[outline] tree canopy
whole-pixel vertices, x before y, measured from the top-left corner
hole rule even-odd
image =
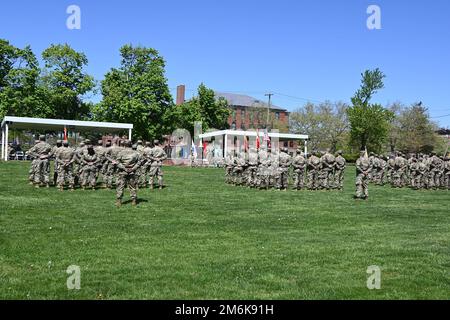
[[[101,91],[104,99],[93,109],[94,117],[99,120],[134,123],[133,133],[135,138],[142,138],[148,140],[161,137],[170,132],[173,127],[171,119],[173,106],[173,102],[165,76],[165,62],[156,49],[141,47],[134,47],[130,45],[125,45],[120,49],[121,61],[119,68],[113,68],[105,75],[105,79],[101,83]]]

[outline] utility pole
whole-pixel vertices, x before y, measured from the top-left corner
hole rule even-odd
[[[271,101],[271,97],[275,94],[271,93],[267,93],[267,94],[264,95],[267,96],[268,96],[268,106],[267,115],[266,128],[268,131],[270,116]]]

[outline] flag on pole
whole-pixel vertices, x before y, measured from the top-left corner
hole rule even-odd
[[[64,127],[64,141],[67,141],[67,129],[68,128]]]
[[[256,149],[259,150],[260,148],[260,142],[259,131],[257,128],[256,134],[257,132],[256,141]]]

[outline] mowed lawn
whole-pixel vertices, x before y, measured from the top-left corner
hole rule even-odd
[[[223,182],[223,169],[165,167],[165,190],[140,190],[141,203],[134,209],[129,203],[118,209],[114,206],[115,192],[106,190],[66,192],[60,193],[54,188],[37,190],[27,184],[28,163],[0,163],[0,298],[5,299],[448,299],[450,295],[450,191],[432,191],[394,190],[389,187],[370,187],[370,200],[356,202],[352,197],[354,190],[354,167],[347,168],[344,192],[262,191],[227,185]],[[68,290],[66,268],[75,264],[81,269],[81,290]],[[380,290],[367,290],[367,270],[373,264],[382,269]]]

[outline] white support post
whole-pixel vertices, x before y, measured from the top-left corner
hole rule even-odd
[[[307,146],[308,140],[305,140],[305,148],[304,146],[305,159],[307,157],[307,153],[308,151]]]
[[[128,134],[129,138],[128,138],[131,142],[132,138],[132,129],[129,129],[129,136]]]
[[[2,142],[1,151],[1,160],[5,159],[4,158],[4,137],[5,139],[4,135],[5,136],[4,132],[4,128],[2,126],[1,131],[1,144]]]
[[[224,158],[225,160],[228,154],[228,136],[226,133],[224,136]]]
[[[5,152],[4,157],[5,161],[8,161],[9,159],[8,145],[8,141],[9,127],[7,122],[5,125],[5,136],[4,147],[5,145],[4,151],[5,149],[4,154]]]

